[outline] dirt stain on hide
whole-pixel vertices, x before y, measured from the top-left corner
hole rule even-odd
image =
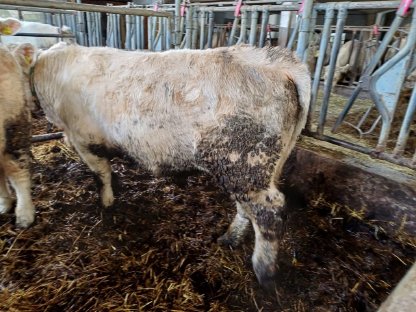
[[[231,117],[225,121],[223,127],[215,129],[206,134],[199,144],[196,158],[198,165],[208,170],[214,177],[220,186],[238,200],[248,200],[248,191],[263,190],[269,186],[275,164],[279,158],[279,154],[281,150],[281,139],[279,135],[270,133],[263,125],[255,122],[252,118],[245,116]],[[234,156],[239,154],[239,158]]]

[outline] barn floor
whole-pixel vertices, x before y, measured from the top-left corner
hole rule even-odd
[[[265,293],[259,287],[252,272],[250,260],[253,244],[253,232],[248,237],[245,244],[235,250],[219,247],[215,241],[226,229],[234,214],[233,203],[215,187],[207,176],[201,174],[182,178],[156,178],[126,160],[114,159],[113,168],[118,178],[116,189],[117,202],[112,209],[100,208],[97,190],[92,173],[62,141],[53,141],[33,146],[34,161],[33,193],[37,212],[35,225],[26,230],[15,229],[13,214],[0,215],[0,311],[299,311],[375,311],[413,262],[416,256],[415,245],[410,241],[393,241],[361,221],[358,214],[342,214],[319,198],[307,205],[294,195],[290,196],[279,258],[278,288],[275,293]],[[45,133],[44,122],[37,120],[37,132]]]

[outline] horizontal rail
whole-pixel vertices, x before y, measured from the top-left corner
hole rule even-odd
[[[36,135],[32,136],[31,141],[32,143],[45,142],[43,141],[55,140],[63,138],[63,132],[58,132],[54,133],[50,133],[48,134]]]
[[[35,33],[18,33],[13,36],[17,36],[34,37],[42,37],[65,38],[73,38],[76,36],[72,34],[53,34]]]
[[[49,13],[53,13],[64,14],[73,15],[77,13],[75,12],[66,10],[56,9],[51,9],[37,8],[21,6],[17,7],[13,5],[6,5],[0,4],[0,10],[17,10],[25,12],[34,12]]]
[[[148,16],[169,17],[173,16],[167,12],[158,12],[146,9],[107,6],[87,4],[81,4],[65,2],[58,2],[43,0],[0,0],[0,4],[4,4],[16,6],[23,6],[44,8],[57,9],[71,10],[92,12],[96,12],[129,15]]]

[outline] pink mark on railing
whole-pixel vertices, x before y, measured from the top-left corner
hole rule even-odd
[[[380,33],[378,25],[373,25],[373,27],[372,31],[374,35],[379,35]]]
[[[403,15],[406,15],[408,12],[413,0],[402,0],[399,6],[398,11],[401,9],[403,10]]]
[[[234,16],[237,17],[241,15],[242,0],[239,0],[236,6]]]
[[[299,8],[298,13],[298,14],[302,14],[303,13],[305,0],[302,0],[302,1]]]
[[[153,11],[157,11],[156,12],[159,10],[159,6],[156,2],[153,7]]]
[[[182,17],[186,16],[185,15],[186,8],[186,4],[184,2],[181,6],[180,15]]]

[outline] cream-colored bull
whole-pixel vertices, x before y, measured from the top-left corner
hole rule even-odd
[[[103,184],[101,195],[103,206],[111,206],[114,200],[111,184],[111,170],[109,161],[104,156],[106,150],[119,148],[159,176],[167,171],[197,168],[210,173],[221,187],[236,201],[237,215],[221,241],[237,246],[251,221],[255,231],[254,270],[260,282],[267,287],[274,284],[275,263],[278,250],[278,232],[281,221],[280,214],[285,202],[284,195],[276,188],[283,165],[292,149],[305,122],[310,99],[310,76],[306,67],[288,51],[279,48],[261,49],[240,46],[205,50],[174,50],[158,53],[130,52],[107,48],[89,48],[61,43],[40,54],[34,69],[34,85],[41,104],[49,120],[64,129],[69,140],[92,171],[98,174]]]

